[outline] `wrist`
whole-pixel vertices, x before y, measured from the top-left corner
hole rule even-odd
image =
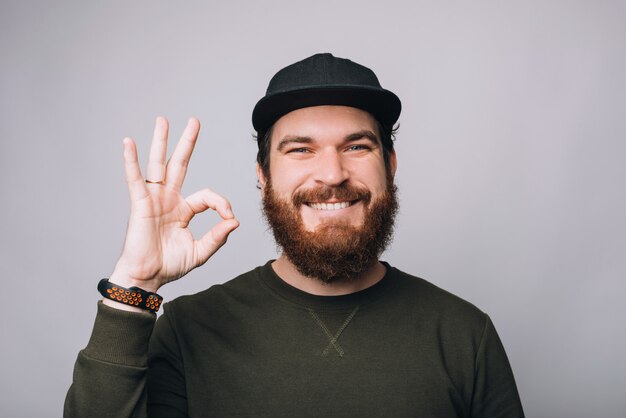
[[[138,287],[144,290],[152,293],[156,293],[160,287],[152,280],[138,280],[134,279],[128,274],[121,272],[116,268],[109,278],[109,282],[126,288],[134,287]]]

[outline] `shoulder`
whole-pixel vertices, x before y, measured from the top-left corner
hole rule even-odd
[[[468,301],[422,278],[407,273],[388,265],[392,277],[395,282],[394,291],[395,295],[408,311],[423,318],[427,318],[435,324],[452,324],[469,327],[479,332],[487,325],[488,317],[484,312]]]
[[[263,299],[263,293],[266,291],[260,280],[260,276],[263,265],[229,280],[222,284],[214,285],[203,291],[190,295],[180,296],[168,303],[164,304],[164,312],[168,315],[175,315],[179,321],[182,316],[199,316],[210,315],[227,311],[249,308],[257,301]]]

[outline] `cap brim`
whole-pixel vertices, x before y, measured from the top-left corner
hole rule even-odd
[[[254,129],[258,132],[264,132],[276,121],[285,114],[301,108],[324,105],[340,105],[358,108],[369,112],[380,123],[385,126],[392,126],[397,120],[401,111],[401,102],[395,94],[382,88],[370,88],[359,86],[324,86],[314,87],[290,91],[278,92],[262,98],[256,105],[252,114],[252,121]]]

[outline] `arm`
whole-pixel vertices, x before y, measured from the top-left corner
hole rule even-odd
[[[475,382],[471,408],[471,417],[482,417],[523,418],[524,414],[511,367],[502,344],[491,321],[488,316],[476,357],[474,378]]]
[[[74,370],[73,383],[68,392],[65,402],[64,417],[146,417],[146,381],[148,366],[148,342],[152,333],[156,315],[149,313],[138,313],[115,309],[98,302],[98,311],[90,340],[86,348],[79,353]]]
[[[109,281],[124,287],[136,286],[155,293],[162,285],[179,278],[204,263],[225,243],[228,236],[238,225],[227,200],[206,188],[184,199],[180,193],[187,168],[199,131],[199,123],[195,118],[190,120],[170,159],[166,162],[168,124],[164,118],[157,118],[147,170],[147,180],[143,179],[138,161],[136,145],[131,138],[124,139],[124,157],[126,178],[131,202],[131,211],[123,250]],[[88,345],[79,355],[74,370],[74,379],[67,396],[65,406],[65,417],[134,416],[147,416],[148,347],[156,315],[105,298],[99,306],[93,332]],[[196,241],[187,227],[193,216],[210,208],[215,210],[223,219],[201,238]]]

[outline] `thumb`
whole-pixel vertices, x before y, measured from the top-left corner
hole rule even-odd
[[[204,264],[221,246],[225,244],[230,233],[236,229],[239,225],[239,221],[233,218],[234,219],[227,219],[223,220],[217,224],[199,240],[195,242],[196,252],[198,259],[198,265]]]

